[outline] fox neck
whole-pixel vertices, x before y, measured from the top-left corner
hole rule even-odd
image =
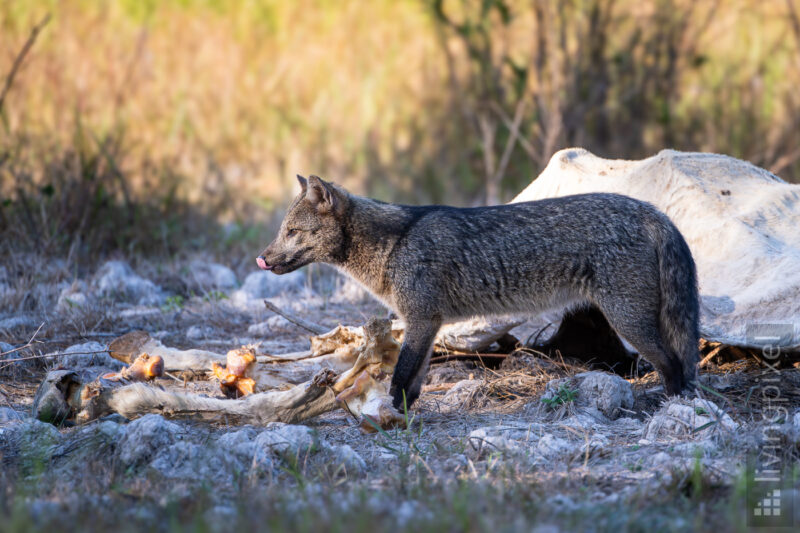
[[[387,274],[387,263],[395,246],[400,239],[409,217],[404,207],[391,204],[385,204],[352,195],[349,212],[343,226],[344,242],[341,254],[333,262],[334,266],[348,274],[390,307],[394,307],[391,287]]]

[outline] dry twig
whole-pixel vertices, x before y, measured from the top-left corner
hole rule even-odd
[[[0,114],[2,112],[5,99],[21,66],[24,59],[35,42],[42,29],[46,26],[52,16],[48,13],[38,24],[33,27],[29,36],[19,53],[16,57],[10,71],[6,78],[4,86],[0,95]]]
[[[327,332],[329,329],[322,326],[299,317],[283,310],[279,308],[267,300],[264,300],[265,307],[270,310],[283,317],[290,322],[316,335],[320,335]]]
[[[36,342],[37,343],[41,341],[34,341],[37,335],[44,325],[43,321],[36,330],[28,341],[28,342],[21,346],[12,349],[2,353],[0,353],[0,357],[13,353],[17,352],[30,347]],[[11,359],[4,359],[3,362],[8,364],[1,365],[0,370],[8,367],[11,363],[25,360],[36,359],[46,356],[32,356],[28,357]]]

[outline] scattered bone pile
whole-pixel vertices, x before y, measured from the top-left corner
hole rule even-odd
[[[210,420],[235,420],[243,423],[296,422],[339,408],[344,409],[358,420],[363,430],[370,431],[398,426],[404,419],[392,406],[388,388],[388,377],[398,360],[401,331],[388,320],[373,318],[360,328],[340,326],[327,333],[312,337],[310,351],[278,355],[256,355],[255,348],[247,346],[229,351],[226,356],[202,350],[180,350],[165,346],[145,332],[135,330],[110,342],[109,351],[112,357],[129,365],[119,371],[95,376],[68,370],[51,370],[41,385],[34,403],[34,411],[40,420],[61,424],[66,422],[84,423],[111,413],[117,413],[129,418],[137,418],[149,413],[160,414],[169,418],[198,418]],[[216,380],[225,399],[171,390],[160,385],[161,380],[180,380]]]

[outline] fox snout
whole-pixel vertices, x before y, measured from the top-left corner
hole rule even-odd
[[[257,257],[257,263],[259,267],[263,270],[271,270],[272,266],[267,263],[265,258],[263,255]]]
[[[274,251],[274,243],[272,243],[268,246],[267,246],[257,258],[256,260],[259,268],[263,270],[272,270],[276,263],[277,263]]]
[[[276,252],[273,243],[264,250],[256,259],[257,264],[260,269],[270,271],[276,274],[283,274],[292,270],[297,267],[288,260],[285,252]]]

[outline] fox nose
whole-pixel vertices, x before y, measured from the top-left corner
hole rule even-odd
[[[258,256],[257,259],[257,263],[259,267],[260,268],[264,270],[270,270],[272,267],[269,265],[267,263],[264,256]]]

